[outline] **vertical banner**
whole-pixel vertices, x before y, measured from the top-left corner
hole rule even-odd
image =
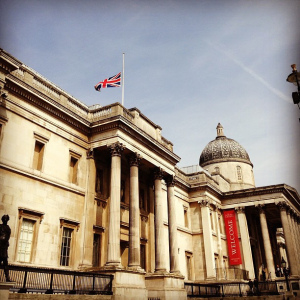
[[[233,209],[231,210],[223,211],[224,220],[227,239],[227,244],[228,248],[229,258],[230,265],[237,265],[242,264],[241,252],[240,251],[238,235],[236,219],[235,214],[235,210]]]

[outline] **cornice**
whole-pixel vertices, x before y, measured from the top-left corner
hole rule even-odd
[[[7,81],[5,87],[12,92],[20,96],[24,99],[43,110],[58,118],[86,134],[90,132],[89,125],[90,127],[90,122],[85,119],[67,108],[61,104],[44,94],[17,78],[11,75],[6,76]]]
[[[92,127],[91,134],[101,133],[107,131],[113,130],[113,129],[117,130],[121,130],[132,137],[138,141],[146,147],[149,148],[158,155],[163,157],[169,162],[174,165],[181,159],[178,156],[166,148],[153,138],[144,132],[135,125],[129,121],[125,117],[118,115],[113,117],[105,119],[100,122],[97,122],[97,126]]]

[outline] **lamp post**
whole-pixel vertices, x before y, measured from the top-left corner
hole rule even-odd
[[[300,72],[297,71],[296,63],[291,65],[293,72],[290,74],[289,74],[286,80],[291,83],[292,83],[297,86],[297,92],[293,92],[292,95],[293,100],[294,104],[297,104],[300,110],[300,104],[299,106],[300,100],[300,81],[299,83],[300,77]]]
[[[283,269],[283,271],[285,278],[288,292],[289,290],[290,292],[290,289],[288,279],[289,272],[286,267],[286,262],[282,256],[281,263],[281,265]]]

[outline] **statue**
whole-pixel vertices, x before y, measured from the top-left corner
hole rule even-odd
[[[0,224],[0,264],[3,263],[5,276],[7,282],[10,282],[8,264],[8,255],[9,239],[11,234],[11,230],[9,226],[7,224],[9,220],[9,216],[7,215],[3,215],[1,219],[3,224]]]

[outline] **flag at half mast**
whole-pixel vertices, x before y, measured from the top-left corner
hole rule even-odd
[[[117,87],[120,87],[121,83],[121,72],[116,75],[102,81],[101,81],[95,85],[95,89],[100,92],[101,88]]]

